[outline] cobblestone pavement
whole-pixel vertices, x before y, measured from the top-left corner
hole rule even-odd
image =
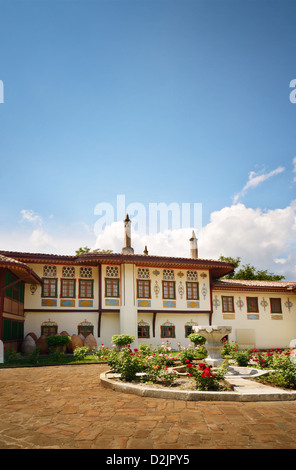
[[[280,402],[194,402],[153,398],[145,398],[104,389],[100,383],[100,373],[107,371],[107,365],[86,365],[0,369],[0,449],[172,449],[296,449],[296,401]]]

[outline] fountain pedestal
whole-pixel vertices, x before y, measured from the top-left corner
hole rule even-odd
[[[221,339],[232,331],[232,326],[224,326],[211,325],[207,326],[193,326],[193,331],[201,335],[206,338],[205,348],[207,348],[208,356],[205,360],[205,362],[214,367],[219,367],[224,360],[221,355],[221,351],[223,348],[223,344],[221,344]]]

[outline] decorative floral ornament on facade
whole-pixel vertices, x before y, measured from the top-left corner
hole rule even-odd
[[[240,296],[239,298],[236,302],[236,304],[239,308],[241,310],[244,305],[244,303],[241,299]]]

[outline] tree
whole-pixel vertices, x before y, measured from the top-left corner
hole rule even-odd
[[[107,250],[95,249],[91,251],[91,249],[89,247],[85,246],[86,247],[81,247],[77,250],[75,252],[77,256],[81,254],[88,253],[112,253],[113,250]]]
[[[239,257],[236,258],[220,256],[219,260],[231,263],[234,265],[235,271],[225,276],[224,279],[252,280],[257,280],[280,281],[286,278],[281,275],[277,275],[273,273],[270,273],[266,270],[258,270],[253,266],[249,264],[245,264],[239,270],[238,268],[242,259]]]

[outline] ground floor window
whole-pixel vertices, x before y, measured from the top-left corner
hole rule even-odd
[[[192,333],[194,333],[193,328],[193,326],[191,325],[185,325],[185,338],[186,338]]]
[[[175,330],[175,325],[172,324],[168,322],[166,324],[162,325],[161,326],[161,338],[174,338],[176,337]]]
[[[150,338],[150,329],[149,325],[142,325],[144,326],[138,325],[138,338]]]
[[[3,341],[16,340],[21,340],[23,339],[24,331],[24,322],[11,320],[9,319],[4,318],[3,321]]]
[[[44,322],[41,326],[41,335],[43,335],[47,337],[49,336],[53,336],[58,334],[58,326],[55,322],[49,321],[48,322]]]
[[[86,338],[87,336],[91,334],[93,335],[94,330],[94,326],[89,322],[85,321],[78,325],[78,335],[81,334]]]

